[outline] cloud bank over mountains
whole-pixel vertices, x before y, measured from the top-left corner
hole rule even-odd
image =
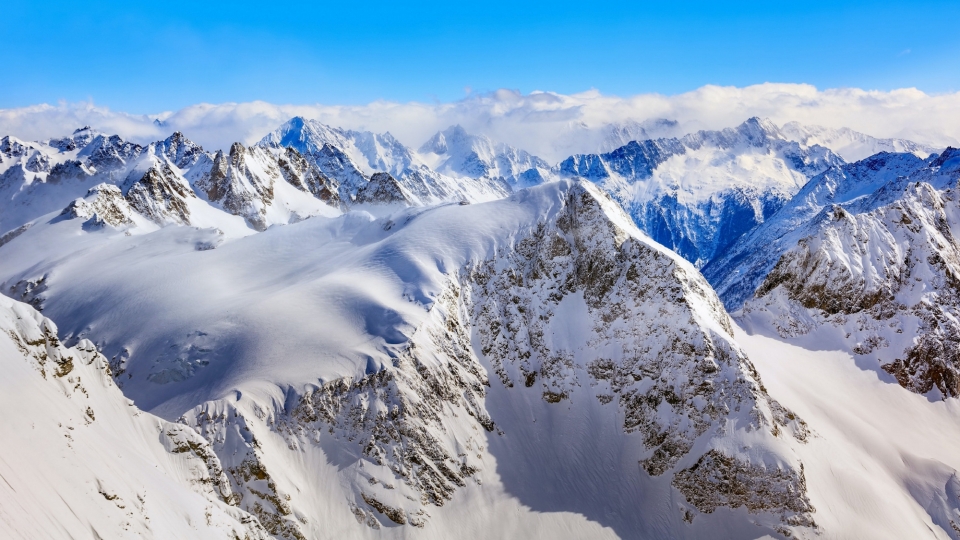
[[[510,90],[498,90],[447,103],[377,101],[364,105],[280,105],[257,101],[244,103],[196,104],[173,112],[139,115],[116,111],[92,102],[49,104],[0,110],[0,132],[31,140],[60,136],[85,124],[141,143],[159,139],[178,129],[210,150],[226,148],[233,142],[253,143],[293,116],[301,116],[339,127],[392,133],[402,143],[416,148],[436,132],[454,124],[526,150],[553,161],[578,152],[595,152],[604,144],[604,125],[628,124],[652,137],[733,126],[754,115],[782,124],[791,121],[834,128],[846,127],[875,136],[904,138],[936,146],[957,145],[960,140],[960,93],[930,95],[916,89],[873,91],[851,88],[819,90],[811,85],[766,83],[742,88],[707,86],[679,95],[643,94],[627,97],[610,96],[594,90],[570,95],[538,91],[525,94]]]

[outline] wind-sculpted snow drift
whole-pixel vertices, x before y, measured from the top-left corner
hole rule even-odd
[[[420,526],[440,537],[452,534],[443,510],[463,497],[484,508],[478,494],[499,489],[544,512],[577,512],[627,537],[682,537],[723,530],[735,537],[751,537],[761,530],[799,533],[816,527],[802,467],[793,449],[810,435],[804,422],[768,395],[748,359],[733,340],[731,323],[716,295],[692,265],[647,239],[603,192],[589,183],[565,181],[523,191],[497,203],[404,209],[378,219],[357,211],[335,219],[317,218],[206,248],[212,233],[188,227],[168,227],[149,234],[126,235],[123,223],[83,231],[89,211],[73,219],[53,212],[4,246],[3,287],[43,278],[43,288],[35,297],[48,315],[60,320],[67,341],[92,338],[108,358],[125,393],[147,408],[200,432],[218,457],[236,504],[276,537],[305,538]],[[649,513],[632,511],[637,502],[672,499],[678,503]],[[12,261],[37,261],[55,245],[58,258],[20,266]],[[551,468],[570,472],[558,479]]]

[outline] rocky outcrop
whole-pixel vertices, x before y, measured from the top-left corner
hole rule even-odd
[[[314,164],[309,161],[295,149],[287,146],[280,154],[278,158],[278,163],[281,173],[286,181],[300,190],[311,194],[322,201],[334,207],[338,207],[342,205],[339,192],[340,188],[339,183],[323,174]]]
[[[180,169],[188,169],[194,166],[206,156],[206,154],[201,146],[188,139],[182,132],[177,131],[165,140],[156,143],[155,153],[166,157],[169,162]]]
[[[158,224],[162,225],[169,222],[185,225],[190,224],[190,210],[187,200],[197,197],[187,182],[165,162],[153,166],[137,180],[127,185],[126,189],[125,198],[133,209],[145,217]]]
[[[71,202],[60,215],[70,218],[79,218],[86,219],[85,225],[97,227],[108,225],[114,227],[123,227],[136,226],[131,218],[132,210],[131,206],[117,186],[101,183],[91,188],[87,193],[86,197]]]
[[[354,201],[357,204],[410,204],[410,199],[404,187],[394,178],[388,173],[374,173],[368,182],[358,189]]]
[[[264,149],[256,147],[246,148],[239,143],[233,143],[228,154],[218,151],[213,160],[212,167],[196,184],[205,194],[209,201],[217,204],[229,213],[244,217],[252,227],[258,230],[265,230],[267,226],[265,217],[267,208],[274,198],[274,182],[281,176],[276,164]]]
[[[716,450],[710,450],[693,465],[678,472],[674,478],[673,484],[693,506],[703,513],[711,513],[720,507],[738,508],[743,506],[751,513],[766,511],[780,514],[784,525],[807,527],[816,527],[811,514],[815,511],[807,496],[806,481],[802,464],[799,472],[741,462],[731,458]],[[786,536],[792,536],[785,527],[777,531]]]
[[[750,320],[789,337],[817,332],[838,333],[854,353],[877,362],[904,387],[919,393],[935,392],[940,397],[960,397],[960,326],[958,322],[960,299],[960,243],[954,232],[959,224],[955,209],[960,177],[960,152],[949,148],[937,160],[932,160],[908,176],[882,183],[870,194],[827,206],[795,232],[796,243],[782,254],[756,290],[755,297],[744,304],[743,313]]]
[[[97,135],[90,143],[83,148],[79,155],[83,157],[86,166],[95,171],[107,171],[120,169],[140,156],[144,148],[137,144],[126,141],[116,135],[111,136]]]

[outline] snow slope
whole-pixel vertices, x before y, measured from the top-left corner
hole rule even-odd
[[[460,537],[462,521],[477,523],[477,538],[490,532],[475,520],[506,507],[512,517],[495,525],[511,536],[530,529],[583,531],[624,537],[705,538],[721,532],[734,539],[779,531],[802,535],[815,530],[815,508],[807,501],[804,473],[796,451],[809,434],[805,423],[766,393],[751,364],[732,337],[732,326],[718,299],[694,267],[640,233],[617,205],[590,183],[564,181],[530,189],[493,203],[403,209],[378,218],[358,210],[336,218],[318,217],[218,244],[215,231],[175,225],[128,237],[120,227],[83,228],[83,218],[51,213],[0,249],[0,284],[25,292],[60,324],[66,342],[89,338],[104,352],[125,393],[146,409],[195,429],[211,443],[243,508],[276,537],[389,536]],[[730,493],[723,478],[734,478],[738,488]]]
[[[931,402],[884,379],[850,353],[825,347],[817,339],[791,340],[749,334],[738,328],[736,338],[753,360],[769,391],[808,422],[813,436],[798,451],[803,460],[812,504],[817,508],[816,519],[823,539],[844,539],[960,538],[960,483],[957,472],[960,465],[956,449],[960,441],[960,401]]]
[[[213,539],[270,538],[254,518],[235,506],[235,496],[209,444],[194,431],[141,411],[115,386],[107,363],[91,342],[83,340],[68,350],[57,339],[57,326],[30,307],[0,295],[0,411],[0,434],[0,536],[6,539],[63,538],[209,538]]]

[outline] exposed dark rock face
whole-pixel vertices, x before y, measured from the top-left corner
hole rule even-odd
[[[339,191],[340,189],[339,183],[323,174],[316,166],[305,158],[295,149],[288,147],[279,155],[278,162],[280,170],[285,180],[302,191],[310,193],[317,198],[333,207],[342,207]]]
[[[141,155],[144,148],[137,144],[125,141],[116,135],[110,136],[99,135],[80,152],[85,157],[88,168],[98,171],[105,171],[118,169],[131,162]]]
[[[392,176],[388,173],[375,173],[371,177],[368,183],[363,185],[357,192],[354,202],[358,204],[391,204],[396,203],[409,204],[410,200],[406,193],[405,188]]]
[[[258,230],[265,230],[267,226],[265,218],[266,208],[272,202],[274,195],[274,181],[280,178],[280,172],[275,163],[264,149],[256,147],[246,148],[239,143],[233,143],[228,155],[220,151],[215,155],[211,169],[197,183],[197,187],[204,191],[209,201],[219,204],[226,211],[246,218],[252,227]],[[251,167],[251,162],[257,163]]]
[[[169,165],[165,163],[151,168],[140,178],[127,187],[125,198],[133,209],[149,219],[159,224],[163,224],[171,221],[183,225],[188,225],[190,221],[190,211],[187,203],[188,199],[195,197],[193,190],[183,179],[172,171]]]
[[[206,156],[203,148],[190,140],[182,133],[178,131],[166,139],[157,143],[157,152],[167,158],[170,163],[181,169],[186,169],[195,165]]]
[[[678,472],[672,483],[699,511],[710,514],[720,507],[744,507],[751,513],[767,511],[781,514],[784,523],[795,526],[816,527],[811,515],[815,511],[806,494],[806,482],[802,466],[799,472],[785,469],[770,469],[761,465],[752,465],[727,456],[717,450],[710,450],[693,465]]]
[[[109,225],[115,227],[130,226],[134,225],[131,215],[131,206],[123,196],[121,190],[116,186],[108,184],[99,184],[89,189],[85,198],[72,201],[60,215],[72,218],[90,218],[84,223],[88,226],[98,226]]]

